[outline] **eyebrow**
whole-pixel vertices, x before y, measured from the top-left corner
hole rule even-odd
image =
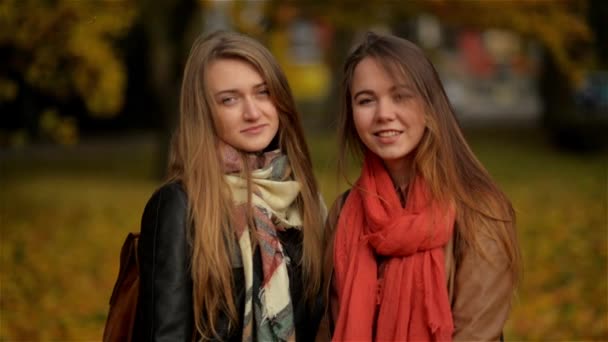
[[[406,84],[401,84],[393,86],[389,89],[390,92],[394,91],[398,89],[403,89],[409,91],[413,91],[411,86],[410,86]],[[362,95],[373,95],[376,93],[373,91],[368,89],[364,89],[354,94],[353,99],[355,99],[359,96]]]
[[[228,89],[224,90],[221,90],[215,93],[215,96],[223,95],[224,94],[230,94],[237,93],[241,92],[237,89]],[[266,82],[261,82],[261,83],[254,85],[253,85],[252,89],[256,89],[261,88],[267,86]]]

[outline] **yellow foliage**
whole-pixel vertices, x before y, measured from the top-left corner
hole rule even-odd
[[[114,45],[115,40],[124,36],[132,24],[136,13],[135,4],[127,1],[115,1],[109,2],[60,0],[52,3],[32,0],[8,0],[0,3],[0,44],[11,48],[15,53],[15,58],[8,67],[23,74],[27,83],[52,95],[62,97],[75,94],[83,98],[90,112],[99,115],[112,115],[118,112],[123,104],[126,81],[125,68]],[[0,77],[0,85],[7,81]]]
[[[318,99],[328,93],[329,89],[331,73],[328,67],[320,61],[308,64],[295,63],[293,59],[289,54],[290,49],[288,36],[286,30],[277,30],[271,33],[269,43],[269,47],[284,71],[293,91],[295,98],[301,101],[312,100]]]
[[[10,80],[0,78],[0,100],[12,99],[16,97],[17,92],[17,88],[18,88],[16,83]]]
[[[60,121],[54,133],[54,139],[58,142],[63,145],[74,145],[78,142],[79,132],[78,127],[74,118],[68,117]]]
[[[594,37],[587,23],[587,1],[583,0],[424,0],[398,1],[359,1],[354,9],[346,12],[344,8],[352,7],[353,2],[346,0],[323,1],[294,1],[289,3],[299,9],[303,14],[324,19],[339,29],[360,30],[373,25],[384,25],[399,24],[407,18],[424,12],[436,15],[442,23],[461,28],[471,28],[476,27],[480,29],[501,28],[511,30],[525,37],[539,41],[554,58],[559,68],[573,81],[578,82],[587,67],[586,50]],[[283,4],[277,0],[276,3]]]
[[[155,144],[131,146],[120,144],[120,151],[53,160],[15,157],[3,164],[0,197],[2,205],[2,237],[0,241],[0,263],[2,267],[0,313],[0,341],[92,341],[100,339],[108,308],[108,300],[117,275],[120,246],[127,232],[138,230],[143,207],[157,183],[149,178],[150,171],[157,162]],[[496,133],[470,139],[474,150],[512,200],[517,212],[519,239],[523,251],[524,275],[505,333],[506,341],[608,341],[608,307],[606,303],[608,255],[606,231],[606,159],[600,155],[564,155],[532,138],[539,133],[532,131],[501,139]],[[315,135],[309,138],[315,173],[328,206],[348,185],[337,178],[335,164],[337,144],[335,137]],[[349,180],[355,180],[360,170],[355,166],[349,170]]]
[[[57,111],[52,109],[48,109],[43,112],[42,113],[39,121],[39,125],[40,131],[45,132],[49,132],[53,131],[58,124],[60,119],[59,118],[57,114]]]
[[[64,145],[75,145],[78,141],[79,133],[77,124],[75,119],[71,117],[61,118],[55,109],[46,109],[41,115],[39,123],[41,133],[52,141]]]
[[[434,13],[444,22],[462,26],[470,26],[482,28],[491,28],[496,27],[510,29],[528,38],[534,39],[540,42],[554,58],[558,66],[572,81],[577,82],[581,80],[587,66],[580,58],[585,56],[584,44],[589,44],[593,38],[592,33],[586,21],[586,1],[579,0],[569,1],[509,1],[503,0],[493,1],[471,0],[464,1],[430,0],[421,2],[427,11]]]
[[[17,130],[9,134],[8,139],[8,144],[11,148],[16,149],[22,148],[27,145],[28,141],[28,136],[26,131],[22,129],[21,130]]]

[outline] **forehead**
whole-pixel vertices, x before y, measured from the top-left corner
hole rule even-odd
[[[264,82],[262,76],[256,68],[250,63],[244,60],[236,58],[218,58],[210,62],[206,68],[205,76],[205,80],[212,91],[221,91],[229,89],[239,89],[252,87]]]
[[[353,90],[361,88],[373,88],[392,87],[396,85],[413,87],[411,80],[406,71],[399,63],[373,57],[366,57],[357,64],[354,70],[351,86]]]

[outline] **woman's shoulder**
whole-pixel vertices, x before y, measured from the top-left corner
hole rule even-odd
[[[166,183],[161,186],[154,191],[147,203],[146,207],[154,206],[157,207],[161,205],[171,207],[179,207],[187,205],[187,196],[185,191],[180,181],[174,181],[172,182]]]
[[[188,204],[186,192],[180,182],[170,182],[161,186],[152,194],[145,207],[142,217],[142,233],[150,229],[157,230],[170,227],[176,224],[182,225],[186,221]]]
[[[337,197],[334,201],[328,213],[327,222],[327,228],[333,231],[337,224],[339,217],[341,211],[351,190],[350,188],[349,188]]]
[[[344,205],[349,195],[353,188],[349,188],[339,195],[334,201],[330,210],[335,211],[339,214],[339,213]]]

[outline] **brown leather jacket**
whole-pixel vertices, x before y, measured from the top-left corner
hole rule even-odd
[[[508,259],[504,252],[493,239],[481,237],[480,244],[486,254],[485,258],[475,251],[461,247],[460,258],[456,259],[453,237],[445,248],[447,284],[455,329],[453,337],[453,341],[501,341],[503,327],[509,315],[514,284],[511,274],[507,269]],[[341,209],[347,196],[346,192],[335,201],[329,213],[326,226],[326,243],[324,259],[324,274],[329,281],[326,284],[328,306],[317,336],[317,341],[327,341],[331,339],[331,333],[337,314],[337,298],[333,284],[333,250],[335,231]]]

